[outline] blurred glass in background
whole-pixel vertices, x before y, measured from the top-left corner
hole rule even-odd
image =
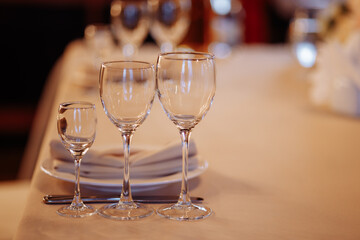
[[[312,67],[315,63],[317,54],[317,50],[316,46],[318,39],[318,31],[317,14],[320,9],[308,8],[304,8],[296,10],[290,26],[289,36],[289,40],[292,45],[294,53],[297,59],[301,66],[308,68]]]
[[[214,53],[218,58],[224,58],[229,56],[231,52],[231,48],[236,45],[241,43],[243,40],[243,28],[242,19],[244,14],[242,5],[239,0],[210,0],[211,8],[212,12],[209,24],[210,26],[210,36],[209,36],[211,40],[207,50]]]
[[[127,59],[133,58],[136,54],[139,48],[147,36],[150,23],[149,5],[147,0],[116,0],[111,3],[111,27],[115,38],[120,46],[122,50],[123,57]]]
[[[289,26],[289,41],[292,45],[294,54],[296,57],[300,65],[305,68],[310,68],[315,65],[318,53],[318,44],[321,40],[321,33],[323,27],[319,21],[321,14],[325,11],[327,11],[334,2],[345,2],[341,0],[305,0],[301,1],[297,0],[293,2],[295,8],[292,19]]]
[[[167,52],[176,50],[176,49],[179,44],[184,38],[188,31],[191,20],[191,0],[148,0],[151,6],[152,14],[152,22],[150,30],[152,36],[160,48],[161,52]]]
[[[115,46],[112,33],[111,34],[110,26],[106,24],[90,24],[85,28],[84,35],[86,46],[89,51],[93,65],[96,70],[100,70],[101,63],[109,59],[111,55],[114,50]]]

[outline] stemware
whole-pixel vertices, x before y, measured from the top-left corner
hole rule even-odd
[[[318,34],[318,26],[317,17],[318,9],[306,8],[298,9],[295,12],[289,28],[289,40],[292,45],[293,51],[296,58],[298,62],[302,67],[307,68],[311,68],[315,65],[318,52],[316,44],[319,39]]]
[[[100,67],[102,62],[106,61],[106,59],[110,58],[113,53],[115,47],[114,45],[113,36],[110,29],[110,26],[105,24],[91,24],[86,27],[84,33],[85,41],[88,53],[91,57],[93,69],[94,70],[98,71]]]
[[[182,40],[185,36],[188,30],[190,24],[190,20],[191,0],[152,0],[151,3],[152,3],[153,21],[151,25],[150,31],[151,35],[155,40],[160,47],[161,52],[169,52],[174,51],[177,46]]]
[[[176,126],[180,132],[182,144],[182,179],[181,190],[178,202],[174,205],[161,207],[156,211],[159,215],[170,219],[181,220],[193,220],[205,218],[211,214],[212,210],[207,207],[193,204],[190,199],[187,175],[188,171],[188,158],[189,140],[191,131],[204,117],[210,108],[215,94],[216,85],[215,82],[215,68],[214,55],[207,53],[187,52],[160,53],[158,57],[156,74],[157,78],[158,95],[163,108],[165,112],[170,119]]]
[[[114,36],[117,40],[121,47],[123,56],[127,59],[131,59],[136,53],[139,46],[141,45],[148,33],[149,26],[150,22],[148,11],[148,5],[147,0],[117,0],[112,2],[110,11],[111,15],[111,25]]]
[[[102,104],[105,112],[110,120],[120,131],[122,135],[124,152],[124,171],[123,184],[119,203],[117,203],[105,206],[98,211],[100,215],[111,219],[122,220],[133,220],[149,216],[153,213],[153,209],[141,204],[134,203],[131,193],[129,165],[130,147],[130,142],[134,132],[143,122],[149,113],[153,102],[156,90],[156,85],[154,67],[152,64],[146,62],[132,61],[116,61],[112,62],[107,62],[103,63],[100,72],[100,95]]]
[[[86,102],[67,102],[59,104],[57,119],[57,128],[62,142],[65,147],[71,154],[74,158],[75,166],[75,187],[73,200],[70,206],[63,207],[58,210],[57,213],[62,216],[73,217],[82,217],[89,216],[96,213],[96,209],[91,206],[85,205],[81,199],[80,190],[80,164],[83,157],[92,145],[95,138],[97,120],[95,106],[94,104]]]

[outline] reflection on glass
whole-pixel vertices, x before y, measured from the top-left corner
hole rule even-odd
[[[298,60],[300,64],[301,65],[306,68],[308,68],[312,67],[315,63],[317,55],[317,50],[314,44],[310,42],[300,42],[295,45],[295,53]]]
[[[216,14],[222,15],[226,15],[230,13],[232,5],[232,1],[230,0],[210,0],[211,6],[213,10]]]

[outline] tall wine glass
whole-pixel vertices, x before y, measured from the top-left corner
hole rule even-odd
[[[114,0],[111,5],[111,25],[114,35],[118,42],[121,46],[123,56],[127,59],[131,59],[136,53],[139,46],[141,45],[148,33],[149,26],[150,22],[148,10],[148,5],[147,0]]]
[[[71,154],[74,158],[75,162],[75,186],[74,197],[71,205],[59,209],[57,213],[62,216],[78,218],[93,215],[97,211],[91,206],[85,205],[81,199],[80,192],[80,164],[83,157],[92,145],[95,138],[97,118],[94,104],[86,102],[66,102],[60,104],[58,109],[57,124],[57,128],[62,142],[65,147]]]
[[[113,62],[107,62],[103,63],[100,72],[100,95],[103,107],[106,114],[110,120],[120,131],[122,135],[124,152],[124,173],[123,184],[120,199],[118,203],[112,204],[105,206],[98,211],[100,215],[111,219],[124,220],[133,220],[149,216],[153,213],[153,209],[141,204],[134,203],[131,194],[129,165],[130,147],[130,142],[134,132],[143,122],[149,113],[153,102],[156,90],[156,83],[155,79],[154,66],[150,63],[134,61],[115,61]]]
[[[188,158],[189,140],[191,131],[204,117],[208,111],[212,103],[216,88],[215,77],[215,67],[214,56],[208,53],[186,52],[171,53],[163,53],[158,56],[156,73],[157,77],[158,95],[161,103],[166,114],[173,122],[180,132],[182,144],[182,182],[180,196],[178,202],[174,205],[161,207],[157,211],[158,215],[168,218],[178,220],[193,220],[205,218],[211,214],[212,210],[208,207],[192,204],[190,198],[187,175],[188,171]]]
[[[191,0],[150,0],[153,14],[153,21],[151,25],[150,31],[152,36],[160,47],[161,52],[170,52],[175,50],[178,44],[182,41],[186,34],[188,30],[191,21],[190,16],[191,4]]]

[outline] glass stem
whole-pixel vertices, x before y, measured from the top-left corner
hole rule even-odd
[[[78,207],[82,205],[83,205],[83,203],[81,199],[80,192],[80,166],[82,157],[80,156],[75,156],[75,162],[74,160],[75,166],[75,182],[74,197],[71,205],[74,206]]]
[[[122,135],[123,140],[124,158],[124,166],[123,185],[119,203],[131,203],[133,202],[130,185],[130,179],[129,164],[130,148],[130,144],[132,136],[132,132],[123,132]]]
[[[178,204],[183,205],[191,205],[191,203],[189,191],[188,178],[187,179],[188,171],[188,160],[189,142],[191,131],[187,129],[181,129],[180,132],[182,144],[182,180],[180,198],[179,196]]]

